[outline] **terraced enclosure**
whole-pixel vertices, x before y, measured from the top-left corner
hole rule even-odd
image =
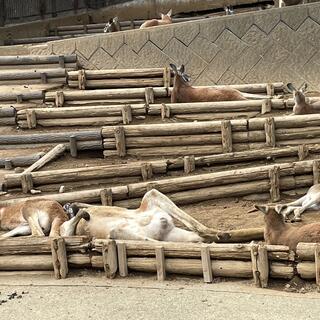
[[[294,10],[287,8],[267,11],[246,20],[247,15],[188,22],[144,32],[135,38],[139,31],[119,32],[119,35],[102,35],[26,47],[29,55],[17,56],[0,56],[0,177],[1,186],[0,205],[9,205],[27,198],[45,198],[57,200],[61,203],[74,202],[137,208],[144,194],[151,189],[156,189],[167,195],[189,214],[210,228],[230,232],[232,242],[246,242],[263,239],[263,220],[260,214],[251,210],[255,203],[284,201],[302,194],[320,179],[320,114],[292,116],[293,99],[286,86],[288,80],[297,83],[310,78],[311,88],[316,89],[319,78],[313,71],[309,75],[306,71],[310,64],[317,70],[318,44],[313,43],[313,56],[307,61],[297,60],[296,67],[305,69],[300,73],[280,63],[279,52],[285,54],[281,47],[272,40],[273,45],[254,63],[243,77],[227,77],[236,72],[228,61],[215,62],[218,56],[227,57],[235,43],[244,43],[244,35],[257,27],[260,16],[264,24],[270,18],[275,27],[270,33],[295,26],[293,32],[298,37],[303,25],[314,21],[313,10],[320,10],[320,5],[303,5],[297,9],[299,22],[290,17]],[[87,239],[56,240],[52,245],[41,239],[31,240],[30,247],[19,251],[22,241],[10,239],[0,247],[0,270],[49,270],[54,269],[57,278],[66,277],[69,267],[103,267],[111,278],[118,270],[123,277],[131,270],[158,272],[158,279],[165,279],[165,272],[204,276],[205,282],[211,282],[214,276],[254,278],[256,284],[265,288],[269,278],[291,279],[297,269],[300,276],[310,279],[319,278],[315,270],[318,260],[316,245],[307,245],[302,249],[308,251],[306,262],[287,248],[247,244],[190,246],[190,252],[172,244],[163,244],[160,248],[145,244],[96,240],[93,244]],[[186,67],[196,79],[195,85],[210,86],[221,70],[209,71],[215,65],[225,69],[213,86],[220,88],[230,85],[244,93],[249,100],[237,101],[170,103],[174,76],[167,65],[170,59],[178,56],[174,62],[186,59]],[[218,21],[224,24],[220,35],[232,33],[231,42],[219,40],[220,48],[217,55],[212,52],[214,41],[203,40],[203,28]],[[144,66],[142,51],[153,42],[164,42],[161,58],[157,55],[146,58]],[[211,45],[196,54],[192,41],[202,41]],[[302,222],[320,221],[316,213],[306,213]],[[243,27],[234,38],[236,31],[230,27],[233,20],[240,21]],[[177,48],[187,43],[192,53],[188,58]],[[254,69],[265,64],[268,57],[275,60],[266,64],[271,69],[266,73]],[[308,94],[310,101],[320,101],[320,92],[314,90]],[[244,49],[246,60],[251,51],[261,47],[261,42]],[[42,249],[37,257],[31,256],[31,246]],[[286,72],[273,74],[274,65],[283,67]],[[169,42],[177,42],[171,53],[166,48]],[[140,58],[131,64],[132,51]],[[71,240],[77,242],[76,249],[69,248]],[[188,41],[188,32],[193,29],[193,36]],[[51,263],[51,253],[59,263]],[[13,254],[11,262],[7,263],[7,256]],[[308,32],[315,36],[317,27]],[[113,56],[125,49],[123,56]],[[111,57],[112,46],[118,46]],[[110,56],[110,61],[106,63],[105,54]],[[298,58],[298,48],[292,52]],[[250,72],[258,77],[246,77]],[[164,33],[153,38],[161,29]]]

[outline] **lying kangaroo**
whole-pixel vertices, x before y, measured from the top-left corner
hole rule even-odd
[[[0,230],[10,231],[4,234],[0,235],[0,239],[5,238],[22,235],[43,236],[47,235],[52,236],[60,236],[60,226],[69,219],[63,208],[58,202],[50,200],[27,200],[20,203],[7,207],[0,208]]]
[[[290,215],[290,213],[294,212],[294,221],[301,221],[301,215],[306,209],[319,210],[320,208],[320,184],[316,184],[309,188],[307,192],[307,194],[295,201],[290,203],[284,204],[280,204],[276,205],[276,208],[277,212],[281,213],[285,219]]]
[[[85,235],[97,238],[109,238],[127,240],[177,241],[178,242],[203,242],[202,235],[206,236],[209,232],[212,236],[212,230],[206,227],[180,209],[167,197],[158,191],[153,189],[145,194],[139,208],[135,210],[131,210],[119,207],[99,206],[90,206],[84,209],[79,210],[76,216],[63,223],[60,229],[61,235],[65,236],[80,235]],[[176,227],[173,222],[173,218],[178,220],[192,231],[189,231]]]
[[[172,13],[172,9],[170,9],[168,13],[164,15],[164,14],[161,13],[161,20],[155,19],[145,21],[140,27],[140,29],[156,26],[171,24],[172,23],[172,19],[171,17]]]
[[[296,89],[292,83],[287,83],[287,88],[289,92],[293,93],[293,97],[295,104],[293,108],[293,114],[291,115],[298,115],[309,114],[320,113],[320,101],[318,101],[311,103],[307,102],[306,98],[304,94],[307,88],[307,84],[305,83],[298,89]]]

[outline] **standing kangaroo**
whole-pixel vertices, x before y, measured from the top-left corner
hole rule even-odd
[[[240,91],[232,88],[197,88],[193,87],[189,84],[190,78],[185,72],[185,68],[183,64],[179,69],[174,64],[170,64],[171,69],[174,73],[174,80],[173,89],[171,95],[171,103],[184,102],[203,102],[224,101],[228,101],[247,100]]]
[[[172,24],[172,19],[171,17],[172,13],[172,9],[170,9],[170,11],[166,14],[162,14],[161,12],[161,18],[160,20],[156,19],[148,20],[143,23],[140,27],[140,29],[156,26],[171,24]]]
[[[293,97],[295,104],[293,108],[293,114],[291,115],[298,115],[320,113],[320,101],[318,101],[311,103],[307,102],[306,98],[304,94],[307,88],[307,84],[305,83],[298,89],[296,89],[292,83],[287,83],[287,88],[289,92],[293,93]]]

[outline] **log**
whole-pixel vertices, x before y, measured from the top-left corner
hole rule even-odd
[[[23,171],[23,174],[31,173],[31,172],[39,170],[41,168],[49,162],[61,155],[61,154],[65,152],[66,149],[64,145],[63,144],[59,144],[53,148],[37,161],[34,163],[29,167]]]
[[[162,246],[157,246],[155,249],[156,264],[157,274],[157,279],[160,281],[164,281],[166,277],[165,261],[165,257],[164,250]]]
[[[309,261],[301,261],[303,262],[298,262],[296,267],[298,275],[302,278],[305,279],[316,279],[316,266],[314,260],[313,262]]]
[[[121,277],[125,277],[128,276],[128,268],[127,261],[126,248],[125,243],[121,242],[122,241],[117,241],[118,260],[119,268],[119,274]]]
[[[5,166],[5,162],[6,160],[10,160],[10,161],[14,167],[24,167],[32,164],[38,160],[45,154],[44,152],[40,152],[32,155],[26,156],[12,157],[8,157],[4,159],[0,159],[0,167],[4,167]]]
[[[223,244],[211,243],[206,245],[209,251],[211,259],[218,260],[230,259],[233,260],[251,260],[251,252],[250,254],[251,245],[243,243],[225,243]],[[187,247],[185,243],[160,241],[160,243],[163,248],[167,258],[201,258],[201,251],[203,244],[193,243],[188,243]],[[155,257],[155,248],[160,244],[148,241],[147,241],[125,240],[127,257],[133,257],[137,256],[144,257]],[[288,247],[279,245],[265,245],[268,255],[268,259],[274,261],[294,261],[294,252],[288,249]],[[94,239],[92,243],[96,251],[102,252],[102,247],[107,244],[109,240],[101,239]]]
[[[51,253],[51,242],[52,238],[46,237],[18,237],[16,238],[12,238],[2,239],[0,242],[0,256],[5,255],[27,255],[34,254],[35,252],[43,254],[46,253]],[[84,253],[88,251],[90,245],[88,237],[82,236],[73,236],[71,237],[64,237],[67,252],[79,252]]]
[[[13,91],[7,92],[1,91],[0,94],[0,101],[17,101],[17,96],[21,96],[19,97],[23,100],[21,101],[30,100],[40,100],[42,101],[44,97],[44,92],[40,90],[32,90],[28,91],[22,91],[18,92]]]
[[[211,283],[213,280],[213,276],[211,264],[210,250],[208,246],[207,245],[203,245],[201,249],[201,261],[202,265],[204,282],[207,283]]]
[[[52,253],[52,262],[56,279],[63,279],[67,277],[68,271],[68,266],[66,248],[64,240],[62,237],[58,238],[52,239],[51,247]]]
[[[73,63],[77,62],[77,56],[75,55],[67,55],[63,56],[51,55],[42,55],[44,56],[38,55],[22,55],[18,56],[0,56],[0,65],[26,65],[47,64],[52,64],[59,63],[60,56],[61,57],[62,57],[64,62],[67,63]]]
[[[65,101],[74,100],[103,99],[114,99],[123,98],[121,99],[130,98],[141,98],[145,97],[145,88],[128,88],[126,89],[110,89],[88,90],[76,90],[64,91],[64,95]],[[167,97],[167,92],[166,88],[158,87],[153,90],[156,97]],[[45,97],[45,101],[54,101],[55,96],[55,92],[46,92]]]
[[[221,277],[248,278],[252,278],[251,261],[227,260],[211,260],[212,273],[216,276]],[[202,267],[201,260],[195,259],[183,259],[167,258],[165,262],[165,268],[167,273],[183,274],[188,275],[202,275]],[[156,272],[156,263],[155,258],[144,258],[132,257],[128,259],[128,269],[143,272]],[[272,277],[277,278],[288,278],[289,276],[293,277],[293,266],[287,266],[281,263],[271,263]]]
[[[116,275],[116,274],[118,267],[117,251],[116,244],[114,240],[109,240],[107,245],[103,245],[102,250],[103,258],[104,268],[106,275],[107,278],[111,278],[112,280]]]
[[[47,78],[61,78],[66,77],[66,70],[64,69],[59,68],[53,69],[55,68],[51,68],[49,69],[43,69],[39,70],[35,69],[31,70],[14,70],[0,71],[0,81],[1,83],[6,80],[21,80],[36,79],[41,80],[41,75],[45,73]]]
[[[57,78],[48,78],[45,83],[43,78],[39,77],[39,79],[26,79],[18,80],[20,79],[14,80],[0,80],[0,89],[2,85],[3,86],[8,86],[21,85],[25,85],[42,84],[40,83],[53,84],[62,85],[67,83],[67,82],[66,78],[61,77]],[[1,68],[0,71],[1,73]]]

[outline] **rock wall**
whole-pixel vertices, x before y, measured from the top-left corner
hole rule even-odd
[[[230,16],[206,19],[205,21],[189,22],[143,30],[138,30],[52,42],[46,45],[32,47],[29,52],[44,54],[67,54],[76,53],[81,64],[87,69],[117,68],[161,67],[170,63],[185,64],[187,72],[191,75],[194,84],[198,85],[244,83],[274,81],[290,81],[300,84],[306,80],[313,88],[318,88],[320,81],[320,2],[311,4],[273,9]]]

